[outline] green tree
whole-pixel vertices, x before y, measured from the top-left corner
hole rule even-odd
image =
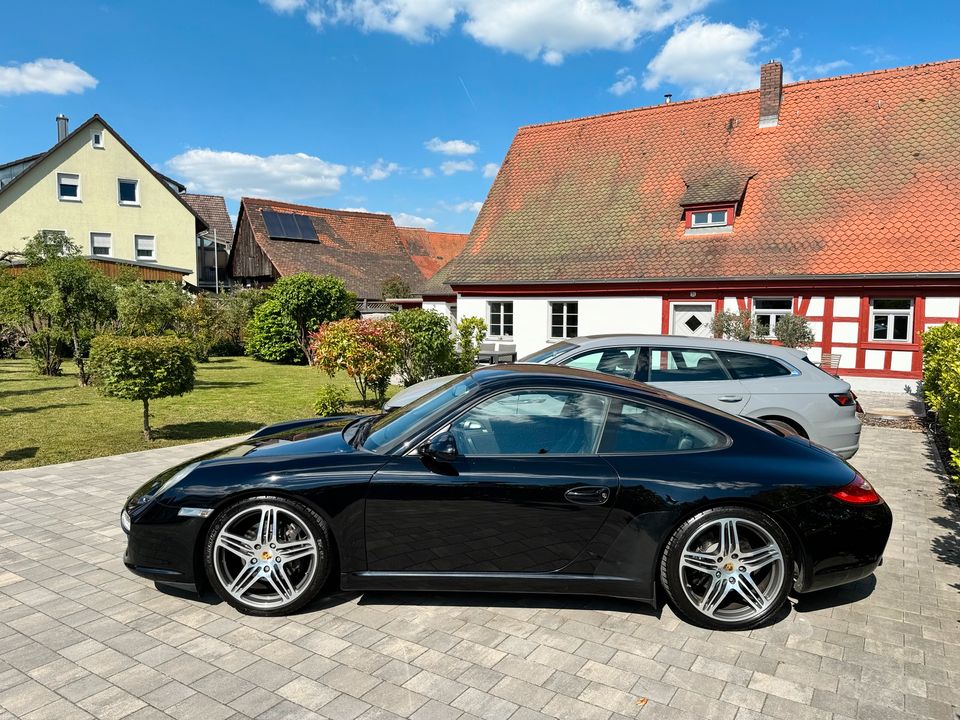
[[[391,320],[345,319],[324,324],[312,335],[313,353],[317,366],[333,377],[337,371],[344,370],[353,381],[365,405],[369,392],[373,390],[378,406],[383,404],[390,379],[400,359],[401,349],[401,329]]]
[[[400,275],[395,274],[384,281],[381,287],[382,298],[406,298],[410,296],[411,292],[410,285]]]
[[[270,297],[277,302],[285,316],[291,320],[295,329],[296,341],[308,364],[314,364],[311,336],[323,323],[337,320],[351,316],[355,313],[356,296],[347,290],[342,280],[329,275],[319,276],[304,272],[278,279],[270,290]]]
[[[449,321],[439,313],[418,309],[408,309],[396,313],[390,318],[402,329],[400,361],[397,368],[405,385],[410,385],[425,379],[444,375],[457,371],[459,364],[456,348]]]
[[[153,434],[149,421],[149,400],[179,395],[192,391],[194,385],[195,367],[189,341],[171,336],[163,337],[130,337],[102,335],[93,339],[90,360],[90,364],[98,389],[107,396],[142,402],[144,439],[153,440]]]
[[[733,340],[748,341],[754,339],[754,323],[750,310],[742,310],[737,313],[725,310],[716,314],[711,321],[711,331],[714,337]]]
[[[121,332],[126,335],[135,336],[160,335],[174,330],[179,313],[190,300],[177,284],[170,282],[147,283],[141,280],[137,280],[119,285],[117,291],[117,313]]]
[[[215,296],[211,299],[216,301],[219,306],[215,336],[214,354],[223,355],[244,355],[246,329],[257,307],[268,299],[267,291],[259,289],[236,289]]]
[[[476,317],[465,317],[458,322],[457,329],[459,340],[459,368],[461,372],[469,372],[475,368],[481,344],[487,333],[487,324],[483,319]]]
[[[298,342],[296,325],[277,300],[270,298],[258,306],[247,326],[245,333],[245,353],[259,360],[289,364],[304,362],[304,355]]]
[[[810,348],[815,341],[815,335],[806,318],[802,316],[791,314],[782,315],[777,321],[774,330],[775,337],[783,346],[793,348]]]
[[[174,323],[174,330],[176,335],[189,341],[193,350],[195,360],[199,362],[208,362],[216,338],[216,334],[222,310],[220,304],[208,294],[201,292],[186,302],[177,313]]]

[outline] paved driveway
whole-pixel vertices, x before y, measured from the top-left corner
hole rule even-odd
[[[210,720],[229,717],[446,718],[607,720],[611,718],[869,718],[927,717],[954,720],[960,701],[960,514],[939,475],[922,433],[867,427],[856,464],[878,486],[893,508],[896,521],[884,564],[874,580],[804,598],[772,626],[747,633],[712,633],[683,624],[666,608],[660,614],[625,602],[557,597],[399,594],[341,595],[288,619],[258,619],[241,616],[225,604],[159,592],[151,584],[128,574],[121,563],[124,538],[117,524],[121,501],[141,481],[166,466],[211,447],[213,443],[0,474],[0,717],[65,718],[177,717]]]

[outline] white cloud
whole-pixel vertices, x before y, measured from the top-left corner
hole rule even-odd
[[[449,176],[459,172],[469,172],[474,170],[475,166],[472,160],[465,160],[463,161],[447,161],[441,164],[441,172],[445,175]]]
[[[429,228],[435,225],[436,221],[432,218],[419,216],[401,212],[392,214],[392,216],[396,225],[407,227],[418,227]]]
[[[446,203],[440,203],[443,208],[450,211],[458,213],[471,212],[475,213],[479,212],[482,207],[483,203],[482,201],[463,201],[461,202],[452,204]]]
[[[693,97],[740,90],[757,86],[759,76],[754,54],[763,37],[758,26],[752,24],[744,28],[726,23],[711,23],[702,18],[697,18],[684,26],[675,28],[673,34],[648,65],[643,85],[649,91],[665,81],[682,87]]]
[[[459,139],[449,140],[442,140],[438,137],[434,137],[424,143],[424,147],[429,151],[442,154],[458,156],[471,155],[478,151],[478,146]]]
[[[500,164],[491,162],[492,163],[487,163],[483,166],[482,171],[483,177],[488,178],[492,178],[496,176],[500,168]]]
[[[386,179],[401,169],[397,163],[391,162],[387,162],[380,158],[376,162],[365,168],[361,166],[355,166],[350,169],[353,176],[362,177],[367,181],[378,181]]]
[[[360,27],[363,31],[392,33],[416,42],[424,42],[449,31],[460,18],[461,30],[480,43],[503,51],[516,53],[552,65],[559,65],[567,55],[594,49],[629,50],[643,34],[661,30],[688,17],[708,4],[709,0],[312,0],[306,11],[308,21],[318,28],[328,24],[346,23]],[[297,0],[265,0],[269,5],[279,4],[281,12]]]
[[[420,170],[420,175],[425,178],[432,178],[435,174],[433,168],[425,167]]]
[[[371,212],[367,208],[363,207],[344,207],[340,208],[341,211],[370,213]]]
[[[0,66],[0,95],[16,95],[32,93],[45,93],[57,95],[72,93],[80,93],[97,86],[98,80],[75,64],[61,59],[41,58],[31,62],[4,66]]]
[[[346,166],[328,162],[303,153],[262,156],[235,152],[206,149],[191,149],[166,162],[168,169],[184,180],[190,190],[219,194],[231,198],[254,196],[279,199],[298,200],[335,193],[340,189],[340,178],[348,171]]]
[[[264,4],[279,13],[291,13],[306,6],[306,0],[259,0]]]
[[[616,74],[618,79],[608,88],[608,92],[620,97],[634,90],[638,84],[635,76],[629,73],[629,68],[624,67],[618,70]]]

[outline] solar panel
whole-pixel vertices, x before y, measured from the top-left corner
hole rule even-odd
[[[317,233],[309,217],[302,215],[290,213],[282,213],[270,210],[261,210],[268,234],[271,238],[295,240],[318,241]]]

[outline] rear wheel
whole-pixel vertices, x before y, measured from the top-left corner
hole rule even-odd
[[[206,573],[213,588],[223,600],[242,612],[253,615],[281,615],[295,611],[312,600],[326,581],[330,568],[330,533],[325,521],[314,511],[302,504],[283,497],[265,496],[244,499],[228,507],[216,518],[207,536],[204,551]]]
[[[661,581],[674,609],[685,619],[697,625],[713,629],[743,629],[757,626],[770,619],[783,605],[792,584],[793,561],[789,542],[781,527],[767,515],[750,509],[733,507],[719,507],[702,512],[686,521],[670,538],[661,561]]]

